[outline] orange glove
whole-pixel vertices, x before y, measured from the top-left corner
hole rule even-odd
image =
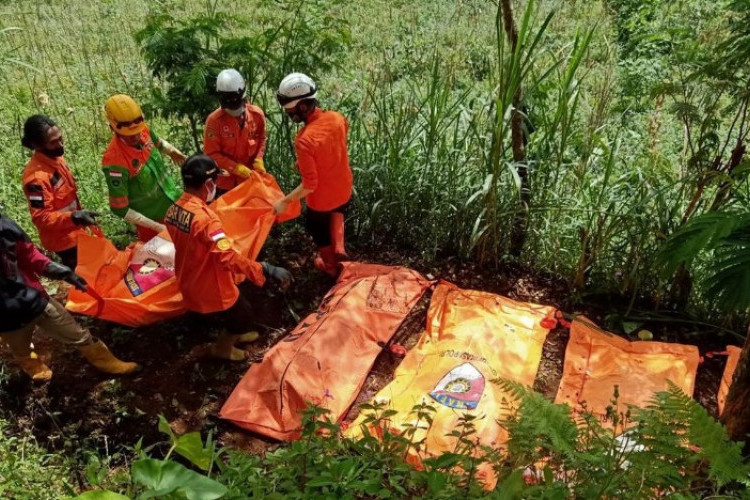
[[[251,170],[247,167],[245,165],[239,164],[235,167],[234,174],[235,175],[243,179],[247,179],[251,174]]]
[[[264,162],[262,158],[256,158],[253,163],[253,169],[261,173],[266,173],[266,170],[264,166]]]

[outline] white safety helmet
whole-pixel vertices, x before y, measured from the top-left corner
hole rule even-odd
[[[277,99],[280,105],[286,109],[291,109],[295,107],[299,101],[307,99],[315,99],[317,95],[315,82],[308,76],[302,73],[291,73],[284,78],[281,82],[277,94]]]
[[[220,93],[227,93],[240,94],[243,98],[245,95],[246,86],[245,81],[241,74],[236,69],[223,69],[218,75],[216,81],[216,91]]]

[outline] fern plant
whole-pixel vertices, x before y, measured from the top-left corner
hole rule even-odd
[[[663,267],[664,276],[670,276],[681,264],[700,269],[706,297],[710,297],[713,305],[724,311],[747,310],[750,306],[750,214],[727,212],[711,212],[698,216],[694,216],[666,240],[658,254]]]
[[[415,468],[405,460],[409,451],[420,449],[421,443],[414,436],[432,425],[435,409],[425,402],[412,408],[413,425],[398,433],[388,430],[395,412],[378,402],[362,406],[366,421],[363,436],[355,440],[341,436],[339,424],[329,420],[325,409],[310,406],[303,412],[302,439],[270,449],[262,456],[217,448],[209,439],[205,444],[192,433],[177,438],[163,421],[161,427],[173,445],[164,460],[143,456],[133,464],[131,483],[123,484],[119,491],[144,498],[160,495],[186,494],[189,498],[505,498],[651,498],[668,494],[676,498],[695,498],[711,494],[728,498],[741,496],[749,484],[750,465],[743,461],[740,444],[729,441],[726,431],[701,406],[674,386],[655,395],[650,405],[644,409],[626,408],[615,393],[605,421],[587,412],[575,417],[568,406],[556,404],[520,384],[493,380],[511,395],[507,417],[500,422],[510,434],[506,446],[492,450],[477,445],[474,415],[464,414],[449,435],[455,438],[455,448],[440,455],[422,459],[422,468]],[[477,478],[480,464],[491,464],[499,480],[494,490],[489,492]],[[90,491],[80,498],[120,498],[105,496],[106,492]],[[219,472],[210,473],[214,462]]]

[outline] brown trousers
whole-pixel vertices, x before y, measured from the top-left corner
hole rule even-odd
[[[31,352],[32,335],[37,327],[45,336],[63,343],[77,347],[87,345],[93,342],[93,338],[88,330],[80,325],[66,309],[58,301],[50,297],[47,305],[42,313],[30,323],[17,330],[1,333],[2,340],[6,342],[15,356],[28,357]]]

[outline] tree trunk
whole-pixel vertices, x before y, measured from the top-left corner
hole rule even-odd
[[[528,169],[526,162],[526,140],[523,129],[524,123],[524,116],[521,110],[524,96],[523,88],[520,84],[513,97],[513,110],[511,118],[511,135],[513,159],[516,165],[520,182],[520,194],[519,205],[515,215],[511,235],[511,244],[510,253],[515,257],[520,256],[526,238],[528,222],[528,212],[531,193],[529,182]],[[515,52],[518,42],[518,33],[514,18],[511,0],[501,0],[500,6],[502,10],[504,30],[511,46],[511,50]]]
[[[200,140],[198,132],[197,122],[196,118],[192,115],[188,115],[189,125],[190,123],[191,132],[194,143],[195,151],[202,151]]]
[[[744,441],[746,453],[750,447],[750,334],[750,327],[734,374],[734,378],[729,390],[721,419],[727,428],[730,438],[736,441]]]

